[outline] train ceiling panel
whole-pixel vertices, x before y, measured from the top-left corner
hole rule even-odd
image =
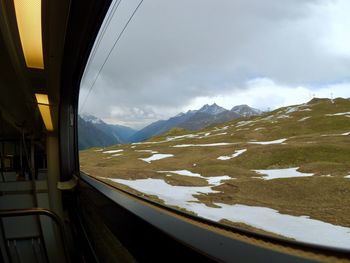
[[[41,137],[43,132],[55,132],[57,127],[58,117],[59,92],[61,81],[61,67],[68,14],[70,1],[66,0],[55,1],[35,0],[0,0],[0,88],[0,108],[3,118],[7,120],[16,130],[20,131],[24,130],[27,134],[33,137]],[[49,106],[53,125],[53,129],[48,131],[45,127],[43,118],[39,109],[35,94],[46,94],[49,99]]]

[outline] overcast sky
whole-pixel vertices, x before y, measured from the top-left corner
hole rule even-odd
[[[206,103],[215,103],[228,109],[239,104],[246,104],[262,110],[306,102],[313,97],[350,97],[350,1],[346,0],[171,0],[144,0],[102,69],[81,112],[90,113],[108,122],[140,128],[156,120],[168,118],[182,111],[199,108]],[[81,84],[80,101],[80,109],[103,62],[129,17],[138,4],[140,0],[122,0],[110,22],[93,59],[90,59]]]

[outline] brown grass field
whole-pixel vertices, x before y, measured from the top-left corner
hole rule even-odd
[[[172,185],[187,186],[208,186],[208,182],[203,178],[162,173],[157,171],[186,170],[203,175],[203,177],[229,175],[232,179],[212,188],[221,192],[217,193],[195,195],[199,200],[209,206],[216,202],[230,204],[242,204],[267,207],[275,209],[282,213],[293,215],[307,215],[312,218],[338,225],[350,227],[350,178],[344,178],[350,174],[350,134],[350,114],[328,116],[332,114],[350,112],[350,100],[336,99],[334,103],[326,99],[315,99],[296,108],[286,107],[254,117],[237,119],[227,123],[209,127],[199,131],[189,131],[181,129],[175,129],[142,143],[135,144],[115,145],[103,149],[103,151],[121,149],[120,156],[104,153],[98,148],[92,148],[80,152],[81,170],[92,176],[127,179],[159,178]],[[285,178],[262,180],[263,175],[256,173],[256,169],[278,169],[299,167],[298,171],[305,173],[315,173],[312,177]],[[147,163],[139,159],[150,157],[153,153],[145,152],[137,152],[141,150],[152,150],[162,154],[171,154],[175,156]],[[159,202],[164,202],[156,196],[149,196],[123,185],[104,180],[108,183]],[[213,143],[231,143],[230,145],[206,147],[172,147],[181,144],[210,144]],[[241,149],[248,149],[243,154],[228,160],[218,160],[218,156],[228,156]],[[248,142],[284,139],[288,139],[282,144],[253,144]],[[174,138],[174,136],[193,134],[193,138]],[[226,220],[222,220],[223,223],[235,224]]]

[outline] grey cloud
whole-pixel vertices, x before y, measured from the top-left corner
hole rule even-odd
[[[338,1],[296,0],[283,1],[271,0],[264,1],[258,0],[198,0],[194,1],[182,0],[174,1],[154,0],[145,1],[124,34],[100,75],[86,105],[86,110],[103,118],[117,118],[121,120],[128,116],[131,122],[146,123],[179,111],[195,97],[231,94],[235,90],[249,89],[245,82],[258,77],[267,77],[282,85],[311,85],[321,83],[343,81],[350,78],[349,68],[350,59],[330,52],[322,43],[328,32],[327,21],[323,21],[327,15],[328,6]],[[127,1],[122,3],[112,22],[95,60],[91,65],[82,89],[82,99],[91,80],[128,15],[138,1]],[[113,114],[112,109],[118,107],[130,115]],[[131,110],[140,109],[144,114]]]

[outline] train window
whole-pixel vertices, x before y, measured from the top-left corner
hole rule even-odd
[[[113,2],[97,37],[82,79],[79,100],[79,153],[81,171],[105,183],[151,200],[191,214],[227,225],[281,238],[332,247],[350,249],[350,193],[350,34],[350,1],[283,1],[237,0],[125,1],[117,0]]]

